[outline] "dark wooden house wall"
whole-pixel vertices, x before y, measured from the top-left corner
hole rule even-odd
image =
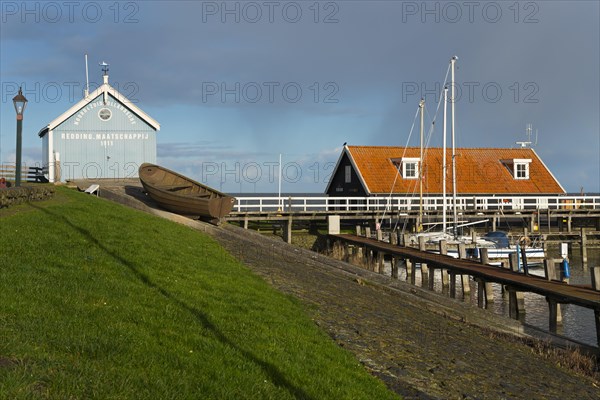
[[[345,153],[331,179],[332,179],[327,195],[332,196],[336,196],[351,197],[355,196],[359,197],[363,197],[367,195],[365,190],[360,181],[357,173],[351,163],[347,154]],[[351,166],[351,176],[350,183],[345,183],[345,176],[346,166]]]

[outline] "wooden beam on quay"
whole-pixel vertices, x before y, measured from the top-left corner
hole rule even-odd
[[[363,246],[372,251],[383,252],[396,259],[404,259],[406,263],[407,275],[413,284],[415,279],[414,263],[426,264],[430,267],[449,271],[450,277],[450,295],[455,294],[455,275],[471,276],[484,283],[495,283],[507,286],[510,296],[511,317],[517,318],[525,311],[517,293],[531,292],[547,297],[551,316],[550,322],[551,330],[558,321],[558,304],[574,304],[594,310],[596,329],[598,333],[598,344],[600,348],[600,297],[598,289],[600,285],[600,267],[592,268],[592,287],[580,285],[570,285],[556,280],[519,273],[516,254],[510,260],[511,269],[501,268],[466,259],[456,259],[447,255],[424,252],[414,248],[392,245],[391,244],[353,235],[343,234],[339,235],[330,235],[333,240],[346,241],[352,244]]]

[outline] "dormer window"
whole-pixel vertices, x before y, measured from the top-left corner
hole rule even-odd
[[[514,179],[519,180],[529,180],[529,166],[532,160],[530,159],[512,159],[510,160],[502,160],[503,163],[511,173]]]
[[[420,158],[402,158],[400,159],[391,159],[392,163],[400,170],[401,176],[405,179],[419,179],[419,168]]]

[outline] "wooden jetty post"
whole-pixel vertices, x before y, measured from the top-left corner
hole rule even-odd
[[[420,263],[421,269],[421,285],[424,287],[428,286],[429,274],[428,266],[427,263],[422,262]],[[425,252],[426,250],[426,239],[423,235],[418,237],[419,246],[419,250]]]
[[[562,324],[562,318],[561,305],[554,299],[549,297],[545,297],[548,303],[549,309],[549,331],[556,334],[557,326]],[[546,279],[550,281],[558,281],[556,267],[556,265],[561,263],[563,261],[560,259],[544,259],[544,268]]]
[[[453,270],[449,271],[449,294],[451,298],[456,298],[456,274]]]
[[[397,257],[392,255],[391,262],[391,278],[394,279],[398,279],[398,270],[400,259]]]
[[[384,274],[384,267],[385,253],[381,252],[382,251],[377,251],[377,262],[376,271],[374,272],[378,272],[380,274]]]
[[[290,244],[292,243],[292,225],[293,221],[292,218],[292,214],[290,213],[288,218],[287,225],[286,234],[286,238],[285,238],[287,243]]]
[[[524,300],[524,294],[520,292],[509,286],[507,286],[507,290],[509,294],[509,316],[515,319],[519,319],[519,317],[525,313]],[[511,253],[509,257],[510,267],[513,272],[518,272],[518,257],[517,253]]]
[[[368,227],[365,227],[365,237],[367,238],[371,238],[371,231],[370,227],[366,226]]]
[[[365,255],[365,247],[363,246],[357,246],[356,251],[356,253],[354,257],[354,261],[360,266],[364,261]]]
[[[394,245],[394,246],[398,244],[398,238],[396,234],[394,232],[390,232],[390,237],[389,235],[390,240],[390,244]]]
[[[410,243],[410,239],[409,234],[405,233],[402,236],[402,245],[406,247],[408,247]]]
[[[406,272],[407,276],[407,280],[409,280],[410,278],[411,283],[415,284],[415,277],[414,270],[412,262],[413,261],[408,258],[406,258],[405,261]]]
[[[462,286],[463,296],[468,295],[470,295],[471,289],[470,291],[469,275],[467,274],[461,274],[461,280]],[[466,259],[466,247],[465,243],[461,242],[458,245],[458,250],[459,258],[462,259]]]
[[[360,225],[356,225],[356,236],[360,237],[361,235],[362,237],[361,227]]]
[[[419,249],[421,251],[426,251],[426,247],[425,238],[424,236],[420,236],[418,237]]]
[[[581,255],[583,268],[586,269],[587,267],[588,260],[587,253],[587,243],[586,230],[583,226],[581,229],[581,244],[580,242],[581,248]]]
[[[429,283],[429,271],[427,263],[422,262],[420,263],[421,267],[421,286],[424,287],[428,287]],[[433,279],[430,280],[433,282]]]
[[[248,229],[248,224],[249,222],[248,215],[246,215],[244,216],[243,227],[244,229]]]
[[[492,283],[486,281],[482,279],[476,279],[478,291],[478,306],[482,308],[486,306],[493,301],[493,292]],[[480,248],[480,259],[481,263],[485,265],[489,264],[488,248]]]
[[[383,239],[383,233],[381,229],[377,229],[376,231],[376,235],[377,241],[382,241]]]
[[[443,268],[441,270],[441,275],[442,287],[444,288],[449,286],[449,283],[448,270]],[[445,255],[447,255],[447,242],[444,240],[440,240],[439,245],[439,250],[440,254]]]

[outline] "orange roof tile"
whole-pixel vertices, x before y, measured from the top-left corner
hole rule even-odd
[[[561,194],[566,192],[534,151],[529,148],[510,149],[492,148],[456,148],[457,194]],[[419,179],[405,179],[399,174],[391,159],[399,159],[403,157],[420,158],[420,148],[410,148],[379,146],[347,146],[348,153],[359,173],[368,193],[374,194],[385,193],[419,193]],[[443,193],[442,182],[442,160],[443,152],[441,148],[430,148],[425,151],[423,193],[438,194]],[[531,159],[529,166],[529,179],[515,179],[502,160]],[[447,192],[451,194],[452,188],[451,150],[447,148]]]

